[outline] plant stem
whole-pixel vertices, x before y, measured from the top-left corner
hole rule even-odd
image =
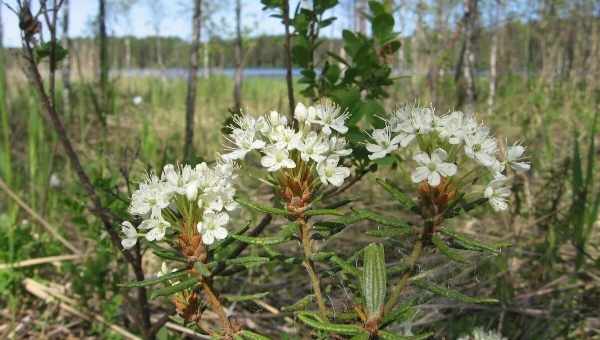
[[[321,290],[319,278],[317,274],[315,264],[311,259],[312,253],[312,243],[310,237],[310,227],[305,218],[298,218],[298,222],[300,227],[300,238],[303,246],[304,256],[303,266],[305,267],[310,278],[312,287],[318,304],[320,316],[325,319],[327,319],[327,309]]]
[[[221,323],[226,336],[225,338],[232,337],[234,333],[234,329],[231,322],[227,316],[223,306],[208,280],[204,278],[201,279],[202,287],[208,302],[211,306],[211,308],[218,316]]]
[[[398,284],[393,287],[388,301],[385,306],[384,310],[384,314],[388,314],[393,308],[396,304],[400,297],[403,291],[408,285],[410,277],[414,270],[417,261],[421,255],[423,247],[423,240],[419,238],[414,245],[410,256],[408,260],[408,268],[402,277]]]

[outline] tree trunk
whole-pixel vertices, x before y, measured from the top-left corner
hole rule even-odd
[[[125,65],[127,70],[131,69],[131,35],[130,37],[129,35],[125,37]]]
[[[202,20],[201,14],[202,4],[202,0],[194,0],[194,11],[192,21],[192,44],[190,52],[189,67],[187,85],[186,108],[186,121],[185,132],[184,155],[187,162],[191,161],[193,157],[193,144],[194,122],[194,118],[196,97],[197,87],[198,59]]]
[[[236,18],[236,34],[235,57],[235,72],[234,99],[235,111],[238,112],[241,110],[242,104],[242,93],[241,95],[243,77],[242,58],[242,48],[241,17],[241,0],[236,0],[235,12]]]
[[[466,111],[471,112],[474,110],[475,98],[476,98],[475,79],[474,69],[475,65],[475,55],[474,51],[475,45],[475,29],[477,10],[477,0],[464,0],[465,20],[465,24],[463,72],[465,80],[465,107]]]
[[[492,114],[494,108],[496,92],[497,78],[497,65],[498,45],[499,33],[500,27],[498,27],[498,21],[500,13],[500,7],[501,5],[500,0],[497,0],[495,5],[496,7],[495,13],[493,16],[493,28],[491,44],[490,57],[489,87],[488,108],[488,114]]]
[[[71,112],[71,106],[70,108],[71,100],[71,85],[70,81],[71,73],[71,53],[68,53],[66,58],[63,62],[62,74],[63,90],[63,100],[64,112],[66,116],[70,116]],[[64,47],[69,51],[71,51],[71,40],[69,36],[69,0],[64,0],[63,5],[62,39]]]
[[[106,6],[105,0],[99,0],[99,12],[98,16],[99,28],[99,63],[100,71],[99,69],[101,99],[100,110],[100,118],[103,125],[106,125],[106,119],[108,104],[108,93],[109,71],[108,53],[106,23]]]
[[[285,30],[285,42],[284,46],[285,50],[286,62],[286,78],[288,94],[289,109],[289,113],[290,117],[293,117],[295,106],[294,94],[293,89],[293,77],[292,70],[293,66],[291,48],[290,20],[289,7],[289,0],[283,0],[283,18]]]
[[[367,9],[367,1],[365,0],[354,0],[355,4],[355,9],[354,14],[355,18],[355,31],[365,34],[366,34],[366,18],[364,14],[362,13],[365,13]]]

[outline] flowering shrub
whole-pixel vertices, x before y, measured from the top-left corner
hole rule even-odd
[[[413,161],[411,176],[412,182],[419,184],[420,195],[435,195],[429,198],[439,203],[438,208],[444,209],[450,201],[463,196],[472,196],[478,193],[470,191],[477,183],[487,181],[484,191],[479,190],[479,194],[487,199],[494,210],[500,211],[508,209],[507,200],[511,192],[506,186],[508,178],[507,173],[508,167],[520,172],[529,170],[530,164],[522,159],[525,147],[516,144],[507,148],[506,152],[501,153],[495,137],[491,135],[489,128],[477,122],[474,116],[457,111],[444,115],[437,115],[432,108],[405,106],[393,112],[390,118],[386,120],[386,126],[381,129],[375,129],[372,133],[371,142],[367,144],[370,160],[378,159],[395,152]]]
[[[343,109],[327,100],[313,106],[296,105],[293,122],[275,111],[260,117],[236,115],[227,135],[227,150],[212,169],[204,163],[195,166],[165,166],[160,177],[150,174],[132,196],[130,213],[143,219],[137,228],[130,222],[123,222],[123,247],[130,248],[136,245],[139,237],[144,237],[157,256],[179,263],[170,271],[165,263],[158,277],[128,285],[132,287],[163,283],[167,286],[155,292],[155,296],[172,296],[177,310],[184,320],[196,323],[199,327],[205,301],[219,317],[222,331],[205,330],[208,334],[229,339],[236,337],[254,339],[263,337],[244,329],[225,313],[220,296],[213,287],[213,278],[226,272],[236,273],[240,268],[274,262],[303,265],[313,290],[303,308],[291,307],[303,323],[321,333],[386,338],[394,338],[394,333],[386,329],[394,323],[407,322],[416,307],[412,304],[397,304],[409,284],[420,290],[469,303],[496,303],[494,299],[469,297],[431,281],[427,277],[413,278],[422,252],[432,248],[456,262],[466,263],[460,249],[498,254],[503,244],[486,244],[444,226],[444,221],[488,202],[496,210],[506,210],[511,192],[507,184],[510,171],[527,171],[531,165],[523,158],[525,147],[515,144],[503,152],[489,130],[472,116],[458,111],[438,116],[431,108],[404,106],[392,113],[382,128],[372,130],[365,145],[370,162],[393,156],[401,160],[399,164],[407,169],[414,187],[402,189],[388,180],[377,180],[400,206],[421,216],[422,223],[415,225],[368,210],[338,211],[345,202],[319,207],[330,192],[326,187],[341,188],[351,174],[354,155],[343,136],[349,130],[345,123],[348,116]],[[392,238],[402,237],[412,241],[412,250],[400,269],[386,266],[383,245],[371,244],[345,260],[334,252],[324,252],[315,246],[315,239],[328,239],[350,224],[369,219],[380,227],[367,233],[373,236]],[[286,218],[289,222],[274,236],[245,235],[247,226],[230,235],[225,227],[229,221],[228,213],[237,207],[237,202],[249,209]],[[321,290],[318,262],[323,262],[344,281],[356,297],[349,322],[339,323]],[[261,180],[273,186],[277,199],[273,207],[234,196],[234,167],[246,168],[256,164],[264,171]],[[280,253],[271,246],[298,240],[304,257]],[[264,249],[260,256],[240,256],[243,246],[253,245]],[[401,272],[402,276],[397,283],[388,282],[389,271]],[[313,299],[317,303],[318,312],[307,309]],[[262,293],[232,299],[253,299]],[[246,161],[256,155],[259,162]],[[420,334],[416,338],[426,338],[430,334]],[[322,220],[327,216],[333,216],[333,220]]]
[[[163,241],[168,243],[172,246],[178,245],[185,248],[194,244],[199,245],[200,239],[205,245],[210,245],[216,240],[224,239],[228,233],[224,227],[229,221],[228,211],[234,210],[238,205],[232,200],[235,192],[232,182],[234,177],[232,163],[219,163],[212,169],[205,163],[200,163],[193,168],[189,165],[177,167],[170,164],[165,166],[160,178],[154,174],[149,174],[146,179],[133,194],[129,211],[133,215],[143,218],[137,229],[127,220],[122,224],[123,232],[126,237],[122,242],[124,248],[129,249],[135,245],[139,236],[144,236],[147,241]],[[190,253],[197,250],[189,248]]]
[[[341,158],[352,154],[343,136],[348,130],[344,123],[348,116],[341,108],[330,102],[323,102],[319,105],[306,107],[299,102],[294,112],[297,128],[284,116],[274,111],[263,117],[256,118],[246,115],[236,116],[228,138],[232,145],[230,151],[223,156],[224,160],[233,161],[243,160],[248,153],[255,151],[261,155],[260,163],[270,173],[269,180],[273,185],[279,188],[279,193],[290,211],[299,211],[306,209],[321,187],[329,185],[340,186],[350,174],[350,169],[341,164]]]

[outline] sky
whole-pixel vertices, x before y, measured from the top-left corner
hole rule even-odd
[[[107,16],[109,35],[120,36],[131,34],[138,37],[154,35],[154,28],[157,16],[153,15],[149,5],[153,0],[138,0],[132,8],[128,18],[124,17]],[[163,15],[158,16],[160,23],[160,36],[175,36],[189,40],[191,35],[190,19],[191,13],[191,0],[162,0],[162,7],[159,12]],[[253,35],[269,34],[270,35],[283,34],[283,27],[279,20],[262,11],[262,6],[259,0],[242,0],[243,15],[242,24],[248,34]],[[96,18],[98,10],[98,0],[70,0],[70,35],[76,37],[93,36],[93,27],[91,23]],[[17,16],[5,7],[2,10],[2,19],[4,26],[4,46],[15,47],[20,45],[20,39]],[[217,0],[212,2],[222,6],[213,17],[213,21],[217,23],[225,22],[224,28],[218,33],[223,37],[233,33],[234,23],[233,0]],[[339,21],[323,33],[325,35],[336,35],[346,23]],[[15,0],[1,0],[14,8]],[[341,5],[333,11],[332,15],[336,15],[335,11],[345,11]],[[298,1],[292,1],[293,9]],[[107,0],[109,4],[115,0]],[[341,12],[336,16],[343,16]]]
[[[116,18],[112,16],[107,17],[108,21],[109,34],[120,36],[130,34],[140,37],[154,35],[154,22],[152,12],[148,5],[152,0],[138,0],[131,10],[129,18],[122,17]],[[160,36],[177,36],[188,40],[191,35],[190,19],[191,13],[190,5],[193,1],[171,0],[162,0]],[[284,31],[277,19],[269,17],[268,13],[262,12],[262,7],[259,0],[242,0],[243,12],[243,25],[251,35],[270,34],[280,34]],[[91,36],[93,33],[91,24],[97,15],[98,9],[98,0],[70,0],[70,35],[75,36]],[[20,45],[20,37],[17,16],[5,7],[2,10],[2,21],[4,25],[4,45],[14,47]],[[230,5],[217,12],[214,18],[215,22],[226,22],[227,30],[233,32],[233,12]],[[3,0],[14,8],[15,0]],[[234,3],[230,0],[220,0],[216,3]]]

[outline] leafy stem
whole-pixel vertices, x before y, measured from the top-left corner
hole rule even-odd
[[[303,264],[310,278],[314,294],[318,305],[320,316],[325,319],[327,318],[327,308],[321,291],[320,282],[314,262],[311,260],[312,254],[312,244],[310,236],[310,230],[311,228],[305,217],[299,217],[297,221],[299,225],[299,236],[303,246],[304,258]]]

